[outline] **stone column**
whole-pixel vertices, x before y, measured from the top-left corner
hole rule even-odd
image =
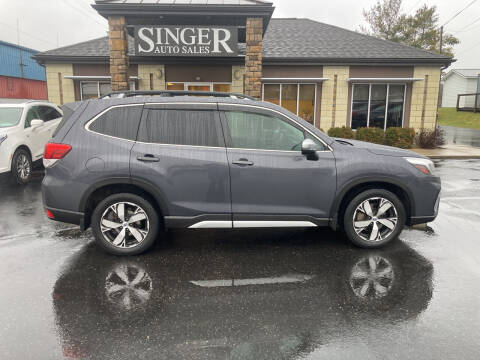
[[[110,64],[111,84],[112,91],[129,90],[128,67],[129,69],[128,48],[127,30],[126,28],[125,17],[121,16],[111,16],[108,19],[109,27]]]
[[[246,25],[246,45],[245,68],[245,94],[260,99],[261,95],[262,60],[262,47],[263,25],[263,18],[247,18]]]

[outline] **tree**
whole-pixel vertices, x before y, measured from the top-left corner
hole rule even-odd
[[[440,43],[441,31],[438,23],[439,19],[436,6],[429,7],[425,4],[417,10],[414,15],[408,15],[400,12],[401,4],[401,0],[378,0],[376,4],[368,11],[364,10],[363,15],[370,28],[360,27],[362,32],[384,39],[402,43],[419,48],[440,53]],[[450,34],[444,33],[443,38],[442,54],[453,56],[453,46],[459,43],[459,39]]]

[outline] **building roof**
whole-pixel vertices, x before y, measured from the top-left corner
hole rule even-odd
[[[446,78],[452,74],[455,73],[463,77],[470,78],[478,78],[480,73],[480,69],[451,69],[446,75],[445,73],[445,78]]]
[[[290,63],[294,62],[323,64],[324,63],[365,63],[369,64],[384,63],[412,64],[417,63],[435,63],[447,66],[453,61],[451,57],[362,34],[335,26],[307,19],[271,19],[270,23],[263,40],[263,59],[265,63]],[[108,36],[45,52],[35,56],[41,61],[46,61],[50,59],[55,61],[64,60],[100,59],[107,60],[109,56]],[[133,38],[129,37],[129,55],[135,63]],[[239,44],[239,54],[244,54],[244,44]],[[114,1],[125,1],[123,0],[110,0]]]

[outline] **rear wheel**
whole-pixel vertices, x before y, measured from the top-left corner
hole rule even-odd
[[[159,230],[159,220],[157,212],[151,204],[146,200],[137,195],[126,193],[122,193],[109,196],[97,205],[92,215],[92,230],[96,239],[97,245],[107,252],[116,255],[134,255],[139,254],[145,251],[153,245],[158,234]]]
[[[363,192],[354,197],[348,205],[345,212],[344,219],[344,229],[351,242],[358,246],[368,248],[373,248],[380,247],[396,239],[402,230],[405,223],[406,217],[404,207],[402,203],[396,195],[384,189],[371,189]]]
[[[14,154],[12,161],[12,173],[14,180],[17,184],[24,184],[28,183],[31,177],[32,171],[32,160],[30,154],[24,149],[18,149]]]

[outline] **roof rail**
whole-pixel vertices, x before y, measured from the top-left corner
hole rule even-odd
[[[141,96],[159,96],[164,97],[187,96],[194,96],[234,98],[239,99],[258,100],[253,97],[247,95],[241,94],[222,92],[191,91],[177,90],[131,90],[127,91],[118,91],[112,92],[101,97],[99,99],[121,98]]]

